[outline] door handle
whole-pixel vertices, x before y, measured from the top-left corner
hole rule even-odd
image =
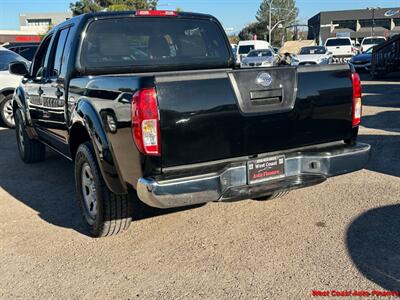
[[[57,98],[61,98],[63,95],[63,93],[58,87],[55,93],[55,94]]]
[[[40,86],[38,90],[38,95],[41,96],[44,92],[42,88]]]

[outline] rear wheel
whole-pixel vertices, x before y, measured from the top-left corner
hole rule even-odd
[[[26,163],[33,163],[42,161],[45,159],[45,155],[46,149],[44,145],[38,141],[30,138],[29,137],[26,131],[26,127],[23,121],[21,112],[18,108],[15,115],[16,128],[15,132],[16,132],[17,145],[19,154],[22,160]]]
[[[8,94],[5,98],[0,104],[0,116],[5,126],[10,127],[8,128],[13,128],[15,127],[15,123],[13,109],[12,101],[13,99],[13,94]]]
[[[79,203],[84,222],[88,228],[92,236],[97,237],[102,237],[114,235],[125,231],[130,225],[132,217],[131,210],[132,203],[128,195],[118,195],[109,190],[101,174],[93,148],[90,142],[86,142],[78,147],[75,162],[75,180]]]
[[[280,192],[274,193],[270,195],[263,196],[261,197],[253,198],[253,200],[260,201],[265,201],[272,200],[274,199],[283,197],[289,194],[291,192],[289,191],[282,191],[284,192]]]

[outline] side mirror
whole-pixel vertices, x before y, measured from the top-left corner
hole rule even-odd
[[[334,53],[330,52],[325,53],[328,55],[332,55]]]
[[[29,72],[27,66],[24,62],[16,61],[18,62],[13,62],[9,64],[9,72],[12,74],[22,76],[27,76]]]

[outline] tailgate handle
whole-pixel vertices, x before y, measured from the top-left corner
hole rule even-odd
[[[277,104],[282,102],[283,98],[283,93],[282,88],[278,88],[280,89],[275,89],[256,91],[250,91],[250,99],[252,104],[257,105],[264,105]]]

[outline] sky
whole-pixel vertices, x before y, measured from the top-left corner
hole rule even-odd
[[[159,9],[166,9],[173,10],[178,7],[185,11],[199,12],[212,14],[222,22],[225,28],[232,28],[234,33],[240,31],[245,25],[250,23],[255,20],[256,13],[262,0],[159,0]],[[0,29],[19,29],[19,14],[31,12],[63,12],[68,11],[71,0],[0,0]],[[300,12],[299,16],[301,21],[305,22],[311,17],[321,11],[355,9],[360,9],[368,7],[395,7],[400,5],[400,0],[382,0],[378,1],[374,0],[297,0],[296,2]]]

